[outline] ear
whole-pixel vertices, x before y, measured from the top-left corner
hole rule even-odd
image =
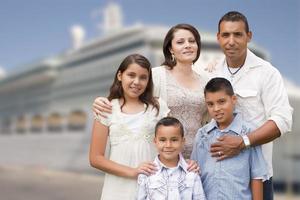
[[[120,82],[121,80],[121,76],[122,74],[119,70],[117,74],[117,78]]]
[[[220,33],[218,31],[217,35],[217,39],[219,42],[220,37]]]
[[[171,46],[169,49],[169,50],[172,55],[174,53]]]
[[[153,139],[153,143],[156,144],[157,142],[157,140],[156,135]]]
[[[232,98],[232,101],[235,106],[237,102],[237,97],[238,96],[234,95],[230,98]]]
[[[186,140],[184,136],[182,139],[183,144],[185,144]]]
[[[250,30],[247,34],[247,42],[250,42],[252,38],[252,32]]]

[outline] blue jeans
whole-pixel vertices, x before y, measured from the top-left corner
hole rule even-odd
[[[273,187],[272,176],[270,179],[264,182],[263,183],[263,200],[273,200],[273,196],[274,190],[273,192]]]

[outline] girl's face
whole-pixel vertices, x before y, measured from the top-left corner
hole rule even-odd
[[[131,63],[126,70],[121,73],[120,71],[118,72],[117,77],[120,82],[121,80],[121,84],[124,92],[124,97],[126,100],[131,99],[138,99],[140,95],[142,95],[144,92],[147,86],[149,79],[149,74],[148,70],[135,63]]]
[[[180,29],[175,32],[174,33],[173,39],[171,42],[171,47],[170,51],[175,57],[177,62],[182,63],[191,63],[196,59],[198,47],[197,43],[194,36],[190,31],[184,29]]]

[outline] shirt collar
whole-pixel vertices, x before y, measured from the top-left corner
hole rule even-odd
[[[241,120],[241,115],[237,113],[234,113],[234,118],[230,125],[226,128],[221,131],[224,132],[233,132],[237,134],[237,135],[241,135],[242,129],[243,128],[241,122],[240,124]],[[207,131],[209,134],[212,130],[216,129],[220,129],[219,128],[216,121],[213,118],[210,123],[207,126]]]
[[[256,56],[251,50],[247,49],[247,54],[245,62],[243,66],[246,70],[252,68],[258,67],[263,65],[264,60]],[[223,69],[223,66],[227,66],[226,59],[225,55],[224,54],[221,60],[222,61],[218,63],[216,67],[218,69]]]
[[[187,169],[188,166],[186,162],[181,154],[179,154],[179,161],[176,168],[180,168],[186,172],[186,173],[188,172]],[[160,161],[158,156],[156,156],[154,160],[154,163],[157,165],[158,169],[157,173],[160,173],[163,169],[167,169],[170,168],[166,166]]]

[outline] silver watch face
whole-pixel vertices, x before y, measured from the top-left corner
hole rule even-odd
[[[242,137],[246,148],[250,147],[250,141],[248,137],[248,136],[245,135]]]

